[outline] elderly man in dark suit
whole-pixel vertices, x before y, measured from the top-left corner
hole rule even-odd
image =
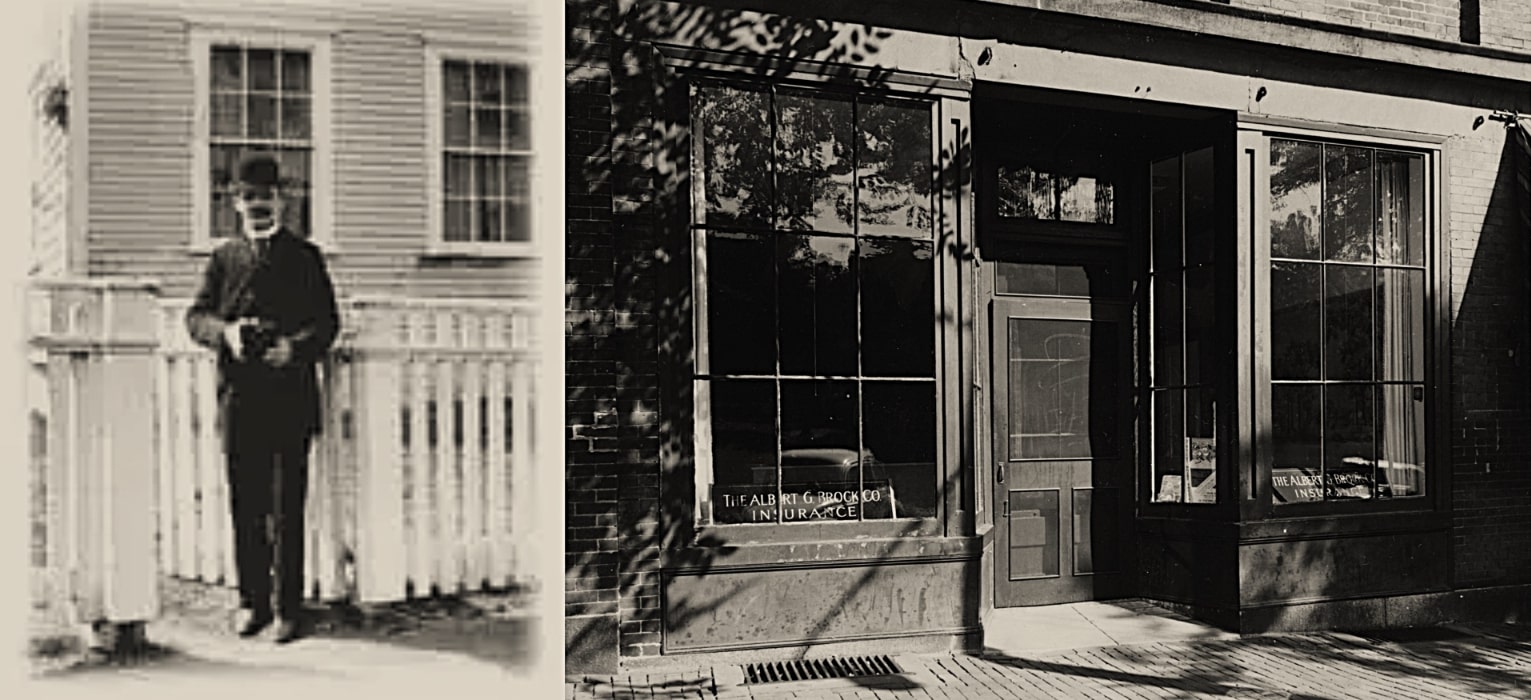
[[[185,319],[193,339],[218,352],[219,421],[227,460],[240,605],[235,625],[240,636],[252,637],[277,620],[276,640],[282,644],[300,637],[304,554],[304,514],[309,446],[320,425],[320,408],[315,365],[333,343],[338,330],[338,315],[332,286],[321,251],[283,226],[278,164],[269,154],[247,156],[237,168],[234,201],[243,229],[211,253],[199,291]]]

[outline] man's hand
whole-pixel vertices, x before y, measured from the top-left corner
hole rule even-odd
[[[242,339],[242,328],[252,323],[252,319],[240,319],[224,325],[223,332],[224,343],[229,349],[234,359],[238,361],[244,361],[244,351]]]
[[[265,362],[273,367],[280,368],[284,367],[291,363],[293,358],[293,350],[291,342],[287,337],[283,336],[275,339],[271,346],[266,352],[263,358]]]

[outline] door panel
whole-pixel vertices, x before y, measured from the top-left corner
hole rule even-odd
[[[1122,570],[1131,505],[1130,393],[1130,336],[1125,305],[1088,299],[996,297],[993,302],[992,330],[996,476],[995,503],[999,505],[996,606],[1035,605],[1114,597],[1124,594]]]

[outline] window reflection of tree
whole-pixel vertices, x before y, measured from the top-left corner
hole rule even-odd
[[[1321,475],[1327,501],[1423,494],[1423,399],[1411,396],[1423,381],[1424,205],[1423,156],[1374,148],[1271,139],[1271,296],[1273,407],[1279,414],[1296,410],[1322,415],[1307,434],[1285,436],[1313,442],[1274,466]],[[1283,381],[1318,380],[1309,390]],[[1289,403],[1312,392],[1307,407]]]
[[[933,176],[931,104],[787,87],[718,86],[708,83],[698,87],[698,120],[703,184],[710,272],[730,270],[728,278],[708,278],[709,316],[715,334],[725,338],[739,325],[767,325],[766,333],[748,332],[723,342],[709,338],[714,377],[734,372],[771,375],[781,394],[780,472],[782,488],[814,481],[855,483],[864,477],[867,488],[896,488],[899,517],[930,517],[936,512],[933,384],[888,384],[888,378],[934,378],[932,190]],[[847,412],[814,409],[793,397],[802,382],[825,383],[831,377],[850,377],[852,396],[866,402],[866,416],[856,416],[854,397]],[[713,402],[716,483],[725,483],[739,453],[724,445],[727,408]],[[747,368],[724,354],[737,354],[744,336],[775,348],[775,362]],[[725,260],[722,255],[743,249],[719,245],[738,236],[760,237],[775,259]],[[774,268],[760,298],[734,292],[748,275],[745,264]],[[864,518],[889,517],[869,510]],[[777,313],[762,317],[763,304]]]
[[[928,231],[932,223],[929,199],[931,192],[930,116],[928,106],[817,94],[809,96],[782,89],[776,94],[755,88],[707,87],[702,111],[707,169],[706,200],[710,222],[764,227],[772,224],[781,229],[850,233],[857,213],[863,225],[862,234],[912,235],[903,229]],[[850,186],[854,169],[856,191]]]

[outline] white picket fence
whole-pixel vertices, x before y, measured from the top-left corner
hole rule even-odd
[[[530,582],[525,547],[533,516],[533,406],[537,369],[534,306],[525,302],[367,297],[342,301],[342,335],[320,370],[325,425],[311,452],[307,512],[306,591],[312,599],[375,602]],[[192,343],[183,324],[188,300],[159,300],[153,324],[153,417],[154,503],[143,504],[154,512],[159,573],[231,586],[236,584],[225,464],[217,430],[216,368],[213,353]],[[50,370],[46,381],[51,387],[60,379]],[[65,423],[50,420],[50,435]]]

